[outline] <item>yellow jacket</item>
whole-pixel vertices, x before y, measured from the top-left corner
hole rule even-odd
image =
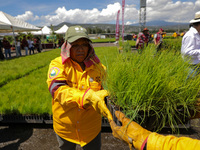
[[[105,67],[100,63],[92,65],[88,67],[83,71],[79,65],[70,58],[62,65],[62,59],[63,58],[59,57],[51,61],[49,68],[47,82],[49,90],[53,97],[52,102],[53,120],[53,124],[54,130],[59,136],[68,141],[84,146],[92,140],[97,136],[101,129],[101,115],[96,112],[91,105],[86,109],[81,109],[80,102],[82,98],[85,91],[89,88],[93,89],[95,91],[102,89],[102,80],[105,74]]]
[[[196,139],[192,139],[187,137],[181,137],[179,138],[174,136],[168,135],[170,136],[165,136],[155,133],[151,133],[148,138],[147,143],[147,150],[200,150],[200,141]]]

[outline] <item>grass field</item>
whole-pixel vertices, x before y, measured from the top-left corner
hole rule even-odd
[[[15,113],[26,114],[40,114],[47,113],[51,114],[51,96],[48,90],[47,83],[46,84],[47,77],[47,73],[50,62],[52,60],[60,55],[60,49],[54,49],[54,50],[37,54],[24,57],[17,58],[12,60],[7,60],[0,62],[0,69],[4,72],[0,76],[0,93],[1,97],[0,102],[0,113],[3,114]],[[118,52],[116,47],[99,47],[95,49],[96,53],[101,60],[103,64],[108,67],[110,63],[114,60]]]

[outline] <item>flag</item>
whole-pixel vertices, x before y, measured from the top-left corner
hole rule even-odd
[[[119,20],[120,10],[118,10],[116,22],[116,31],[115,38],[117,42],[119,39]]]
[[[122,41],[124,41],[124,10],[125,4],[125,0],[122,0]]]

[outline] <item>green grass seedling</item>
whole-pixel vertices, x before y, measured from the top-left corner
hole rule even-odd
[[[124,110],[125,114],[134,119],[138,122],[137,118],[141,118],[144,122],[146,117],[155,117],[154,126],[157,127],[155,130],[161,130],[163,127],[169,125],[175,132],[175,126],[180,123],[183,123],[183,120],[190,116],[189,110],[195,110],[194,106],[199,90],[200,77],[190,78],[187,79],[188,75],[188,63],[182,59],[181,55],[177,55],[170,51],[164,51],[160,54],[155,54],[155,46],[145,48],[142,54],[127,52],[129,53],[123,53],[118,56],[115,62],[113,62],[111,66],[108,70],[108,75],[106,84],[111,95],[111,99],[114,104],[120,107]],[[180,120],[180,116],[182,117]]]
[[[10,60],[0,61],[0,70],[4,73],[0,74],[0,87],[13,80],[15,80],[22,77],[27,75],[31,72],[32,72],[49,64],[52,59],[56,56],[59,56],[60,50],[61,49],[55,49],[55,50],[47,52],[45,52],[37,54],[24,57],[22,57]]]

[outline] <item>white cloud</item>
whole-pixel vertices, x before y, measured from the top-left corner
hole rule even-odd
[[[198,2],[200,2],[200,0],[197,0],[196,3],[188,2],[184,2],[178,1],[174,2],[171,0],[161,0],[163,1],[155,0],[147,0],[147,21],[156,20],[163,20],[171,22],[183,22],[188,23],[193,17],[195,13],[196,12],[194,8],[197,7],[199,10],[200,6]]]
[[[19,15],[15,17],[21,20],[26,21],[30,20],[31,21],[35,21],[39,19],[39,16],[34,16],[32,12],[30,11],[26,11],[25,14]]]
[[[116,15],[116,13],[120,8],[121,10],[121,6],[120,3],[116,3],[112,4],[109,4],[106,9],[102,9],[102,11],[100,13],[101,16],[111,16]]]
[[[36,16],[30,11],[26,11],[25,14],[19,15],[16,17],[26,21],[33,21],[37,20],[38,25],[42,26],[45,25],[51,25],[49,24],[57,25],[60,23],[64,22],[75,23],[116,23],[117,11],[120,10],[120,22],[122,16],[121,3],[117,2],[115,2],[115,3],[107,5],[107,7],[101,10],[99,10],[96,8],[83,10],[79,9],[71,9],[67,10],[64,6],[62,7],[57,8],[54,12],[55,13],[49,12],[49,14],[38,17],[40,16]],[[194,16],[195,12],[200,10],[200,0],[196,0],[196,2],[187,2],[189,1],[184,2],[178,1],[174,2],[171,0],[147,0],[146,15],[146,21],[159,20],[163,20],[171,22],[184,22],[188,23],[190,20],[194,18]],[[138,6],[137,6],[133,4],[130,5],[126,4],[125,8],[124,20],[125,24],[139,23],[139,11]]]
[[[44,22],[42,23],[45,24],[51,24],[56,25],[62,22],[81,23],[108,23],[114,21],[116,17],[117,11],[122,8],[121,7],[120,3],[116,3],[112,4],[108,4],[107,8],[101,10],[101,11],[95,8],[94,8],[90,10],[73,9],[67,10],[66,9],[63,5],[63,7],[60,7],[56,10],[54,15],[50,15],[44,16],[41,17]]]
[[[128,21],[124,24],[126,25],[130,25],[134,23],[135,22]]]

